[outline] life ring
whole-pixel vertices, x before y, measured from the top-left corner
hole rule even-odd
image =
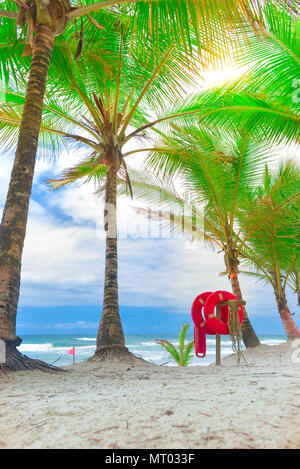
[[[202,358],[206,357],[206,334],[214,335],[215,333],[208,328],[204,319],[202,315],[202,310],[206,299],[210,296],[212,292],[204,292],[196,297],[192,305],[191,312],[192,317],[194,324],[194,339],[195,353],[197,357]]]
[[[196,297],[192,305],[191,312],[192,317],[195,327],[200,328],[201,328],[204,333],[207,334],[211,335],[215,335],[215,332],[214,332],[208,327],[204,318],[202,314],[202,310],[204,306],[206,299],[213,293],[211,292],[204,292]]]
[[[222,301],[227,301],[231,299],[239,299],[231,293],[226,291],[217,291],[213,293],[206,299],[204,307],[204,315],[207,327],[216,333],[224,335],[228,335],[229,333],[228,323],[229,319],[230,311],[228,306],[221,306],[220,311],[220,320],[215,317],[214,311],[217,304]],[[241,325],[243,320],[243,310],[242,306],[238,306],[239,320],[239,325]]]

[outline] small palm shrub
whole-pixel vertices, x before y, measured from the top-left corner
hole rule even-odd
[[[178,337],[179,345],[177,349],[169,340],[163,339],[156,339],[156,343],[164,347],[171,356],[176,362],[180,366],[188,366],[193,356],[194,346],[194,341],[186,343],[185,342],[186,335],[189,328],[189,323],[185,322],[180,330]]]

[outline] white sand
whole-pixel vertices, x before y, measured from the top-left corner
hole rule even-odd
[[[223,360],[223,367],[191,367],[187,368],[155,366],[144,362],[102,364],[98,362],[85,362],[68,368],[68,374],[46,374],[39,371],[11,373],[5,376],[0,372],[0,448],[149,448],[153,449],[186,448],[300,448],[300,364],[292,363],[292,353],[296,351],[289,343],[276,346],[261,346],[254,350],[247,351],[246,356],[249,366],[237,367],[234,355]]]

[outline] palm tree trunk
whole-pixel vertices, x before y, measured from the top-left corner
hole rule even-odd
[[[278,309],[288,340],[292,340],[296,338],[300,338],[300,331],[293,319],[290,311],[288,307],[286,298],[279,295],[275,293],[276,300]]]
[[[15,348],[21,343],[22,339],[16,335],[16,319],[20,288],[21,264],[32,185],[41,119],[45,87],[51,55],[54,43],[54,32],[51,26],[45,25],[39,25],[36,35],[30,72],[21,124],[19,134],[18,143],[2,220],[0,227],[0,337],[6,344],[7,363],[10,363],[10,368],[22,368],[22,357]],[[14,352],[16,356],[14,361]]]
[[[117,223],[116,210],[117,188],[117,168],[111,168],[108,172],[106,186],[106,194],[104,216],[104,226],[106,233],[105,275],[104,292],[102,316],[97,335],[97,342],[96,355],[103,357],[119,356],[123,353],[128,353],[125,343],[125,338],[119,312],[118,289],[118,265],[117,242]]]
[[[248,348],[255,347],[261,344],[252,326],[250,321],[245,307],[243,306],[244,313],[242,327],[242,335],[243,341],[247,349]],[[231,271],[230,276],[230,280],[232,289],[232,293],[240,300],[242,301],[243,299],[241,291],[237,273],[235,271]]]
[[[297,305],[300,306],[300,275],[299,271],[296,271],[295,274],[295,283],[296,287],[295,291],[297,295],[297,299],[298,301]]]

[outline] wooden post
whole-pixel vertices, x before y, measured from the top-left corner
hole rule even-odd
[[[220,334],[216,334],[216,366],[220,366],[221,364],[221,339]],[[216,307],[216,316],[219,321],[220,319],[220,308],[219,303]]]
[[[221,366],[221,338],[219,334],[216,334],[216,366]],[[216,317],[219,321],[220,319],[220,307],[223,306],[228,306],[230,302],[226,301],[220,301],[216,306]],[[238,305],[242,305],[242,306],[246,305],[246,301],[236,300]],[[230,313],[231,315],[231,310]]]

